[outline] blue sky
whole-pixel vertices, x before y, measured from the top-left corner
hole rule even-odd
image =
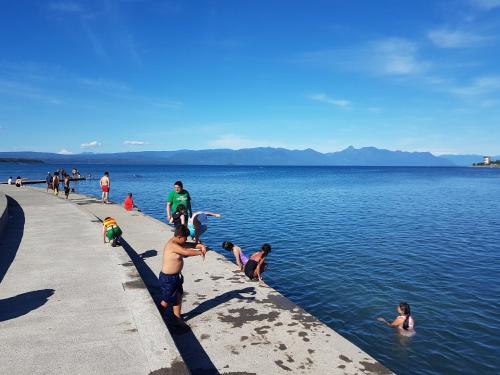
[[[0,151],[34,150],[66,153],[219,148],[238,148],[268,146],[298,149],[311,148],[324,152],[336,151],[351,145],[356,147],[373,146],[394,150],[429,151],[439,154],[458,153],[500,154],[500,0],[410,1],[286,1],[147,1],[133,0],[111,1],[19,1],[2,1],[0,16]]]

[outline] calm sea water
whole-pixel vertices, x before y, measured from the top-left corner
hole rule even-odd
[[[231,240],[250,254],[265,242],[272,243],[273,250],[269,258],[270,268],[264,277],[268,283],[394,371],[401,374],[494,374],[500,370],[500,170],[460,168],[292,167],[103,166],[82,166],[79,171],[99,177],[106,167],[112,180],[111,200],[122,201],[128,191],[134,193],[135,202],[146,213],[163,220],[166,197],[176,179],[182,180],[193,199],[193,209],[222,213],[223,219],[211,218],[204,241],[218,252],[223,240]],[[396,316],[395,308],[400,301],[409,301],[416,323],[417,334],[410,338],[401,337],[377,321],[379,315],[389,320]],[[42,177],[56,166],[0,165],[0,179],[18,175],[33,179]],[[98,181],[79,183],[77,192],[99,196]],[[73,166],[62,165],[68,171]]]

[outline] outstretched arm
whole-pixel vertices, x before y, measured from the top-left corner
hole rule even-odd
[[[186,249],[178,245],[173,247],[172,252],[181,255],[185,257],[197,256],[199,255],[204,257],[207,251],[205,246],[204,245],[202,249],[200,246],[200,250],[198,250]],[[195,247],[198,248],[198,247],[199,246]]]
[[[391,327],[397,327],[401,325],[404,321],[404,318],[402,317],[398,317],[391,323],[390,323],[383,318],[381,317],[379,317],[378,320],[382,322],[388,326]]]
[[[207,216],[210,216],[218,218],[221,218],[221,214],[214,213],[210,212],[205,212],[206,217]]]
[[[106,243],[106,235],[105,237],[106,231],[106,229],[103,225],[102,230],[103,242]]]
[[[234,246],[233,250],[233,254],[235,257],[237,266],[241,271],[243,268],[243,266],[240,258],[241,250],[238,246]]]

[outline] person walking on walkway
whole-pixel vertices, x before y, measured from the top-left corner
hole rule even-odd
[[[174,190],[169,193],[167,200],[167,204],[166,208],[168,221],[171,225],[173,222],[173,215],[177,210],[177,205],[182,204],[186,209],[186,213],[185,222],[187,222],[188,218],[192,217],[191,199],[189,192],[183,188],[183,183],[180,181],[176,181],[174,184]]]
[[[102,193],[102,203],[106,203],[107,204],[109,203],[109,199],[110,183],[109,172],[106,171],[100,180],[100,185]]]

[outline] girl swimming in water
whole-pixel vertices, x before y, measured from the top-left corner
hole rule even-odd
[[[239,247],[228,241],[224,241],[222,244],[222,248],[228,251],[232,252],[235,257],[238,268],[242,272],[244,268],[249,259],[243,252],[240,247]]]
[[[391,327],[397,327],[400,334],[404,334],[413,333],[415,332],[414,327],[414,321],[412,315],[411,317],[411,312],[409,304],[405,302],[401,302],[397,307],[397,311],[399,315],[392,323],[387,322],[384,318],[380,317],[377,319],[380,321]]]

